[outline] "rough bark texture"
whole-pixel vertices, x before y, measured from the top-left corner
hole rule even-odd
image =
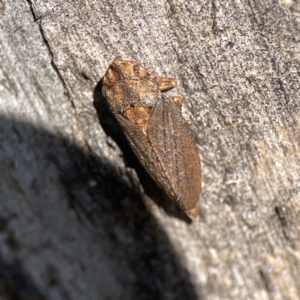
[[[299,140],[300,136],[300,6],[298,1],[287,0],[269,1],[197,1],[168,1],[26,0],[0,0],[0,299],[217,299],[300,299],[300,170]],[[108,66],[116,56],[139,61],[160,74],[176,78],[180,84],[168,95],[180,95],[184,98],[185,114],[197,136],[203,166],[203,188],[201,200],[201,216],[199,222],[189,223],[148,181],[131,155],[114,136],[109,121],[103,122],[108,115],[101,113],[100,80]]]

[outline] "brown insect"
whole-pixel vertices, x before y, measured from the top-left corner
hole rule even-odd
[[[166,97],[160,92],[173,88],[176,84],[176,80],[171,78],[163,77],[141,66],[138,62],[121,60],[116,58],[109,67],[104,77],[102,93],[107,98],[111,110],[124,132],[134,152],[142,164],[157,184],[167,195],[171,199],[176,202],[183,211],[192,219],[196,219],[199,213],[200,204],[199,199],[201,188],[201,172],[200,159],[194,137],[184,120],[181,114],[182,99],[178,96],[172,97]]]

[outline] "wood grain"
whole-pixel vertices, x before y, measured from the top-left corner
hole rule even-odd
[[[299,262],[299,213],[300,209],[299,152],[299,72],[300,68],[299,19],[300,6],[297,1],[136,1],[6,0],[0,12],[0,163],[1,169],[0,192],[0,294],[3,299],[161,299],[300,299]],[[202,155],[203,183],[200,221],[194,225],[180,219],[172,209],[148,198],[135,169],[127,165],[126,153],[122,153],[117,144],[100,126],[93,103],[101,100],[97,86],[107,67],[116,56],[140,62],[163,76],[175,75],[179,86],[169,94],[182,96],[185,116],[195,132]]]

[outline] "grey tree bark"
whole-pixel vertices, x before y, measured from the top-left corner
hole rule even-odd
[[[299,238],[300,204],[300,133],[300,3],[292,0],[264,1],[196,1],[168,1],[24,0],[0,0],[0,257],[0,299],[196,299],[300,299],[300,242]],[[200,221],[189,223],[147,178],[127,149],[114,135],[101,107],[100,79],[115,56],[137,61],[162,75],[178,78],[178,87],[168,95],[180,95],[184,100],[184,115],[195,132],[199,146],[203,172]]]

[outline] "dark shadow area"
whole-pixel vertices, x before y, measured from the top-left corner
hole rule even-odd
[[[22,264],[17,259],[9,263],[4,263],[0,256],[0,299],[7,299],[5,296],[9,295],[9,299],[18,300],[45,300],[47,299],[43,294],[27,275],[29,275],[24,272]]]
[[[106,160],[90,154],[85,154],[75,145],[62,138],[23,122],[0,117],[0,136],[2,140],[0,151],[3,160],[7,160],[6,156],[10,158],[7,149],[16,149],[16,144],[23,151],[18,154],[26,158],[27,154],[36,159],[35,165],[28,169],[26,165],[26,176],[39,177],[39,169],[44,168],[44,163],[49,164],[58,172],[60,180],[55,183],[58,189],[63,190],[66,197],[56,201],[68,201],[68,212],[65,217],[66,219],[75,214],[82,236],[101,234],[101,239],[95,239],[93,243],[105,243],[109,245],[109,257],[120,265],[120,269],[127,269],[134,274],[134,279],[124,278],[120,285],[134,282],[132,286],[126,290],[133,292],[123,299],[185,299],[194,300],[199,299],[189,273],[181,264],[167,236],[148,211],[137,191],[124,180],[116,167],[112,165]],[[50,299],[47,295],[47,290],[41,290],[33,279],[34,270],[26,270],[22,261],[11,263],[0,256],[0,291],[4,291],[6,299]],[[65,294],[64,299],[78,299],[66,294],[63,279],[58,276],[65,267],[61,265],[54,275],[50,273],[48,285],[63,289]],[[11,217],[17,223],[20,216],[6,210],[0,213],[0,234],[5,234],[8,230]],[[25,243],[31,249],[30,241],[19,243],[17,239],[18,234],[14,234],[14,242],[7,246],[13,253],[17,253]],[[14,173],[22,173],[24,168],[18,159],[18,164],[7,164],[7,174]],[[34,182],[31,187],[36,196],[41,192],[47,193],[47,188],[38,182]],[[86,299],[93,299],[88,292],[93,290],[95,282],[88,280],[81,285],[87,287],[86,294]],[[35,250],[41,247],[52,247],[51,241],[46,245],[40,245],[41,241],[36,237],[32,246]],[[75,241],[80,248],[96,246],[86,244],[84,239]],[[30,227],[39,226],[43,215],[31,221]],[[77,271],[88,275],[89,270],[83,267]],[[37,201],[31,199],[32,210],[36,209]],[[8,181],[4,184],[9,185],[10,176],[6,175],[1,178]],[[12,201],[8,196],[0,201]],[[19,276],[12,276],[11,272],[6,270],[13,270],[13,274],[22,274]],[[68,228],[60,228],[68,235]],[[52,179],[41,178],[41,183]],[[40,206],[44,200],[41,197],[38,201]],[[111,270],[112,274],[119,270]],[[27,294],[24,298],[24,288]]]
[[[107,135],[111,137],[117,144],[121,150],[123,154],[125,162],[127,166],[135,170],[139,178],[144,190],[148,197],[149,197],[165,210],[168,215],[178,218],[184,221],[189,224],[191,223],[191,220],[170,200],[156,184],[141,164],[135,155],[130,146],[119,124],[110,111],[108,102],[106,98],[102,95],[102,84],[103,86],[102,79],[97,85],[94,92],[94,106],[98,114],[99,122]]]

